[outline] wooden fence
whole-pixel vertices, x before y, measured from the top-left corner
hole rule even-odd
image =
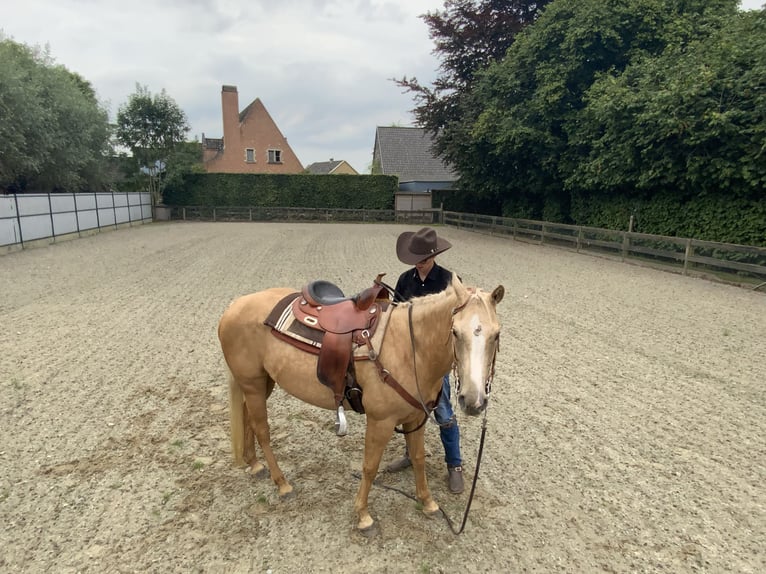
[[[409,223],[422,225],[441,224],[482,233],[542,244],[573,249],[579,252],[618,258],[625,261],[658,267],[664,270],[703,276],[758,289],[766,286],[766,248],[713,242],[686,238],[672,237],[512,218],[461,213],[434,209],[415,211],[242,206],[228,207],[184,206],[171,206],[168,215],[168,219],[194,221],[308,221],[368,223],[385,222]]]
[[[276,221],[284,222],[297,221],[355,222],[363,223],[392,222],[435,224],[441,222],[441,209],[431,209],[416,211],[377,210],[361,209],[345,209],[247,206],[219,207],[197,206],[171,206],[169,218],[175,220],[200,221]]]
[[[686,238],[664,236],[521,219],[479,215],[444,211],[442,221],[445,225],[519,240],[569,248],[582,252],[617,257],[621,260],[656,266],[666,270],[689,274],[702,275],[756,288],[766,286],[766,248],[723,243]]]

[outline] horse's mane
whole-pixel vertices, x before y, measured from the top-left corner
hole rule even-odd
[[[463,294],[467,292],[467,288],[463,284],[455,273],[453,273],[451,281],[444,290],[437,293],[417,297],[405,302],[396,304],[399,306],[405,307],[410,305],[419,310],[440,304],[447,298],[453,294],[457,295],[459,302],[465,298]]]

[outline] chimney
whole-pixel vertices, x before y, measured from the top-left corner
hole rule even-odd
[[[237,87],[230,85],[223,85],[221,94],[222,104],[223,129],[224,147],[230,150],[237,150],[240,146],[239,112]]]

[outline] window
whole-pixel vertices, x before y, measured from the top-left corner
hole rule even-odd
[[[271,149],[269,150],[268,151],[268,163],[282,163],[281,158],[281,150],[275,150]]]
[[[255,163],[255,150],[252,148],[246,148],[245,153],[245,159],[246,163]]]

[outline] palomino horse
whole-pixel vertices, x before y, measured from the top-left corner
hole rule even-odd
[[[458,378],[458,403],[467,415],[479,415],[486,407],[497,349],[500,328],[495,307],[503,298],[504,288],[500,285],[491,292],[465,287],[454,274],[451,284],[442,292],[391,306],[385,312],[390,313],[383,341],[378,350],[379,364],[413,397],[424,406],[437,399],[444,373],[456,362]],[[334,411],[336,406],[332,390],[317,379],[317,357],[274,336],[264,321],[278,302],[295,290],[272,288],[238,298],[225,311],[219,323],[218,335],[229,371],[231,439],[235,460],[240,464],[249,463],[252,473],[264,471],[264,465],[256,459],[253,432],[262,451],[272,479],[277,486],[280,497],[292,495],[292,487],[280,470],[271,447],[266,402],[275,384],[303,402]],[[363,470],[354,505],[358,520],[357,528],[364,534],[373,531],[374,522],[368,510],[368,496],[385,448],[397,425],[402,425],[415,476],[416,494],[426,514],[430,515],[440,510],[429,490],[425,474],[424,411],[415,407],[383,380],[378,367],[371,360],[355,362],[356,381],[363,390],[362,402],[366,416],[366,425]]]

